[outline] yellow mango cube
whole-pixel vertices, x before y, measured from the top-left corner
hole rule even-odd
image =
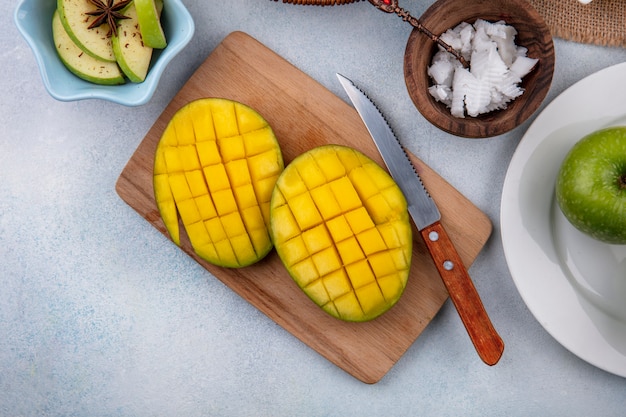
[[[366,163],[370,160],[361,158],[360,154],[355,152],[350,149],[346,149],[348,150],[341,152],[337,152],[337,156],[340,160],[342,164],[345,168],[346,172],[351,173],[357,170],[362,166],[364,162]]]
[[[346,175],[346,170],[340,159],[338,158],[337,153],[340,150],[329,148],[327,148],[315,154],[315,158],[318,166],[320,167],[326,178],[327,182],[330,182],[337,179],[342,177]]]
[[[390,250],[390,254],[392,257],[394,264],[398,270],[409,270],[411,262],[410,258],[407,254],[402,247],[396,249]]]
[[[307,248],[304,241],[301,236],[297,236],[282,243],[285,250],[285,256],[283,260],[287,266],[291,266],[296,264],[306,259],[309,259],[310,253]],[[316,278],[318,275],[316,271],[315,276]]]
[[[368,285],[373,282],[376,283],[376,278],[366,259],[356,262],[346,266],[347,274],[351,283],[354,288],[359,288],[363,286]]]
[[[364,207],[360,207],[356,209],[345,213],[345,217],[353,232],[356,235],[372,228],[376,226],[375,225],[366,209]]]
[[[269,203],[278,175],[269,177],[259,180],[253,181],[253,188],[255,195],[259,197],[258,201],[259,205],[263,205],[263,203]]]
[[[327,294],[320,279],[316,269],[311,258],[309,257],[290,266],[290,270],[294,274],[299,278],[299,283],[302,287],[306,287],[312,285],[319,285],[323,291],[325,295],[324,299],[324,303],[329,301],[329,299]]]
[[[180,233],[178,219],[178,212],[176,207],[176,203],[171,192],[168,174],[159,174],[154,176],[153,184],[155,191],[155,195],[157,199],[157,204],[164,224],[173,241],[178,245],[180,245]]]
[[[338,313],[340,318],[347,321],[363,321],[363,317],[368,317],[363,310],[360,305],[358,298],[354,292],[349,292],[334,300],[334,305]]]
[[[320,225],[313,228],[302,232],[301,236],[310,254],[313,254],[320,251],[330,247],[334,244],[333,243],[324,225]]]
[[[247,131],[242,130],[242,135],[244,139],[244,144],[247,156],[254,156],[274,149],[274,144],[273,135],[269,126],[265,126],[257,130]]]
[[[277,190],[281,193],[285,203],[290,200],[297,196],[308,192],[306,185],[302,179],[297,171],[290,170],[288,175],[281,176],[279,183],[277,180],[276,184]]]
[[[235,260],[234,264],[238,264],[240,263],[239,259],[243,259],[252,258],[256,257],[256,252],[248,234],[245,233],[230,237],[229,241],[235,255]]]
[[[325,220],[329,221],[342,213],[342,209],[339,204],[329,184],[324,184],[311,190],[311,196],[320,213]]]
[[[222,163],[222,159],[216,141],[212,140],[206,140],[208,141],[196,142],[196,150],[198,154],[201,165],[205,167]]]
[[[386,305],[386,301],[377,283],[373,282],[368,285],[355,289],[356,296],[359,301],[359,305],[363,310],[365,314],[370,314],[378,312],[382,306]]]
[[[215,249],[221,265],[228,267],[236,267],[239,265],[239,261],[237,257],[230,241],[225,239],[220,241],[214,242]]]
[[[237,159],[224,164],[226,172],[228,176],[231,187],[237,187],[252,184],[252,180],[248,169],[248,165],[246,159]]]
[[[301,231],[302,230],[306,230],[321,224],[323,220],[309,193],[303,193],[288,200],[288,205]]]
[[[171,192],[174,198],[177,203],[181,201],[193,199],[193,196],[190,189],[184,172],[175,172],[177,173],[170,174],[168,178]]]
[[[388,249],[384,241],[377,228],[372,228],[359,233],[356,236],[358,241],[365,254],[369,255],[385,251]]]
[[[300,176],[303,180],[308,190],[312,190],[317,187],[321,186],[327,183],[326,177],[323,172],[317,164],[313,157],[309,157],[309,161],[305,163],[304,162],[298,165],[298,172]]]
[[[238,123],[235,111],[235,103],[227,100],[220,100],[219,99],[210,103],[210,110],[212,114],[215,132],[218,139],[228,138],[239,135]]]
[[[267,234],[267,229],[265,220],[262,214],[259,206],[254,206],[246,208],[240,210],[243,221],[245,226],[249,233],[253,231],[262,231]]]
[[[248,230],[248,235],[256,254],[262,253],[266,248],[267,242],[269,239],[269,235],[267,229],[254,229],[252,230]]]
[[[369,263],[374,273],[377,277],[383,277],[388,275],[397,273],[396,265],[395,264],[392,255],[389,251],[384,251],[372,255],[368,257]]]
[[[277,163],[278,155],[275,150],[270,150],[247,158],[251,177],[256,181],[271,177],[274,178],[282,171],[278,169]]]
[[[162,155],[165,162],[166,169],[165,172],[172,173],[182,172],[186,169],[180,157],[180,153],[176,147],[165,147],[162,151]]]
[[[189,104],[189,115],[193,128],[196,143],[200,143],[204,141],[210,141],[214,142],[216,138],[213,120],[212,113],[205,108],[201,101],[196,101]]]
[[[222,190],[216,191],[212,193],[215,206],[217,212],[219,216],[224,216],[232,213],[238,211],[237,204],[232,189],[228,188]]]
[[[176,201],[177,208],[184,225],[187,226],[194,223],[198,222],[202,220],[201,216],[195,202],[193,198],[189,199]]]
[[[310,284],[306,286],[306,293],[315,303],[319,305],[323,305],[327,303],[331,300],[321,280],[315,280]]]
[[[171,121],[167,127],[162,136],[159,142],[159,145],[164,148],[165,147],[174,147],[178,146],[178,141],[174,125]]]
[[[355,235],[354,234],[345,216],[341,215],[326,221],[326,225],[335,243],[338,243]]]
[[[219,257],[215,245],[211,242],[207,242],[203,244],[196,243],[192,245],[195,253],[203,259],[218,259]]]
[[[352,291],[350,283],[344,271],[342,270],[336,270],[336,271],[323,277],[323,283],[330,298],[333,299],[339,298],[339,297]]]
[[[301,230],[289,206],[287,205],[282,205],[277,207],[273,208],[272,218],[281,218],[280,222],[274,222],[271,227],[273,238],[276,244],[285,242],[301,234]]]
[[[231,239],[240,235],[247,235],[246,229],[240,214],[238,211],[235,211],[221,217],[222,224],[227,236]],[[234,248],[236,246],[233,244]]]
[[[382,292],[385,299],[391,302],[399,298],[399,294],[403,286],[402,275],[401,273],[389,274],[391,275],[382,276],[378,278],[378,285]]]
[[[395,221],[379,226],[379,231],[387,247],[391,249],[393,248],[397,248],[401,247],[403,243],[403,239],[398,235],[397,231],[397,227],[394,227]]]
[[[201,247],[211,243],[209,234],[205,226],[204,222],[198,220],[198,222],[187,224],[185,228],[189,237],[190,241],[194,247],[198,246]]]
[[[153,171],[153,176],[155,177],[161,174],[167,174],[168,172],[164,152],[159,152],[155,157],[155,161]]]
[[[352,237],[336,243],[336,246],[339,254],[344,265],[348,265],[355,262],[365,259],[365,255],[362,250],[356,238]]]
[[[356,168],[350,172],[349,177],[362,201],[366,201],[370,199],[375,196],[379,195],[380,190],[368,175],[366,168],[361,166]]]
[[[217,140],[220,150],[220,154],[222,158],[223,163],[227,163],[230,161],[241,159],[244,159],[246,156],[243,138],[242,136],[233,136]]]
[[[365,201],[365,206],[371,217],[375,223],[384,223],[392,219],[388,217],[395,215],[396,212],[392,209],[387,200],[380,192]]]
[[[211,198],[208,194],[204,194],[195,198],[195,203],[198,208],[198,210],[202,219],[206,220],[217,216],[217,212]]]
[[[311,257],[316,268],[320,276],[324,276],[341,268],[342,266],[341,261],[334,247],[330,247],[326,249],[316,253],[311,254]]]
[[[228,237],[220,218],[216,217],[207,220],[204,222],[206,229],[208,232],[211,240],[214,244],[221,241],[227,240]]]
[[[257,131],[266,128],[268,124],[266,120],[258,113],[249,111],[249,108],[238,103],[236,103],[234,107],[240,133],[245,134]]]
[[[208,189],[202,171],[199,169],[195,169],[191,171],[185,171],[185,177],[189,186],[190,191],[192,196],[195,197],[206,195],[208,195]]]
[[[364,164],[363,167],[366,172],[370,178],[372,183],[375,184],[378,189],[382,191],[391,188],[397,190],[397,185],[389,174],[372,161],[372,164]]]
[[[200,164],[196,150],[195,144],[191,144],[189,145],[183,145],[176,147],[177,151],[178,149],[180,162],[184,166],[183,170],[186,171],[195,170],[200,168]]]
[[[397,194],[391,186],[381,191],[381,195],[384,197],[387,202],[388,206],[394,209],[402,212],[407,209],[407,204],[405,199],[403,195]]]
[[[349,178],[344,176],[330,183],[330,187],[342,211],[345,212],[359,208],[363,206],[360,198]]]
[[[190,145],[196,142],[195,132],[193,126],[193,120],[187,112],[185,112],[178,117],[172,119],[173,128],[176,136],[176,146]]]
[[[217,164],[213,165],[210,165],[203,168],[204,175],[206,179],[207,184],[211,193],[213,193],[231,188],[230,181],[226,170],[223,164]]]
[[[258,206],[255,193],[252,184],[245,185],[239,186],[233,189],[234,194],[237,205],[240,211],[241,210],[251,207],[255,207]]]

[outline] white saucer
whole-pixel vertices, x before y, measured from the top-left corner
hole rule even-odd
[[[554,184],[561,162],[571,147],[586,134],[607,126],[626,124],[626,63],[604,69],[580,81],[565,91],[546,107],[529,128],[513,156],[504,183],[501,208],[502,237],[505,255],[513,280],[528,308],[545,329],[563,346],[582,359],[609,372],[626,378],[626,245],[608,245],[592,239],[574,229],[560,212],[554,196]]]

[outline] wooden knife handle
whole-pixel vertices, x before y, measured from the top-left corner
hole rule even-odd
[[[462,261],[445,230],[439,221],[425,228],[420,232],[426,244],[451,298],[470,337],[481,359],[488,365],[495,365],[503,354],[504,344],[491,322],[478,293]]]

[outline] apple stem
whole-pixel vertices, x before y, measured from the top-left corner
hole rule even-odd
[[[620,175],[618,179],[618,184],[621,190],[622,189],[626,189],[626,173]]]

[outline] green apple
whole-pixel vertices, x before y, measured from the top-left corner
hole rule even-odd
[[[115,58],[112,47],[110,36],[107,36],[111,28],[106,23],[98,27],[91,29],[88,28],[90,22],[96,18],[85,13],[97,10],[97,7],[88,0],[57,0],[57,8],[60,19],[68,35],[79,48],[89,55],[95,58],[106,61],[114,62]]]
[[[117,35],[112,35],[112,44],[115,57],[120,67],[129,80],[136,83],[143,82],[146,78],[152,55],[153,49],[142,42],[142,36],[139,29],[136,8],[133,2],[126,7],[123,12],[129,19],[120,20],[118,28]]]
[[[165,35],[160,22],[160,16],[162,5],[162,0],[134,0],[135,5],[139,22],[139,25],[143,40],[146,45],[153,48],[161,49],[165,48],[167,44]]]
[[[598,240],[613,244],[626,244],[626,125],[598,130],[586,136],[576,143],[566,156],[559,170],[556,183],[556,196],[558,205],[565,216],[572,225],[584,233]]]
[[[115,62],[104,61],[87,54],[73,42],[73,40],[66,31],[61,21],[58,10],[53,13],[52,28],[52,32],[56,50],[63,64],[75,75],[87,81],[99,84],[113,85],[126,83],[124,77],[118,66]]]

